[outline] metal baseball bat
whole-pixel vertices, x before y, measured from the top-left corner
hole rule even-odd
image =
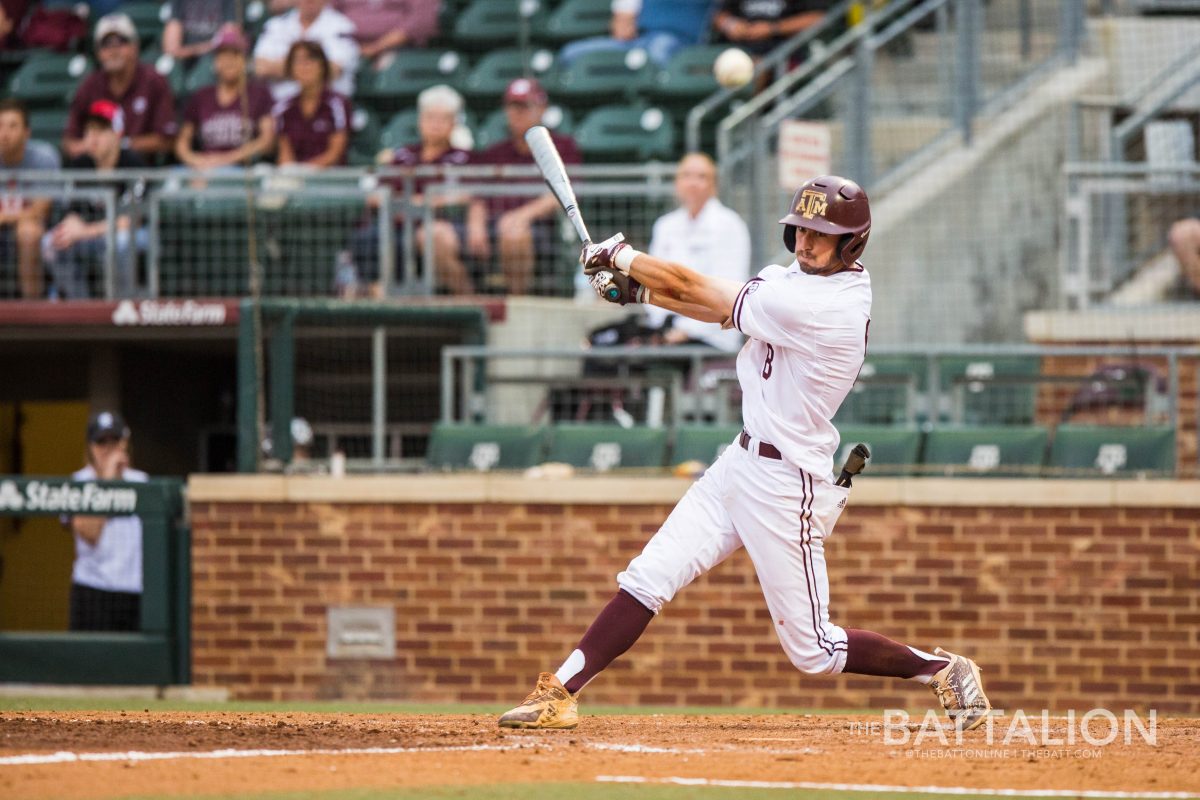
[[[561,157],[547,129],[541,125],[530,128],[525,134],[525,139],[540,171],[584,244],[590,244],[592,240],[579,210],[575,194]]]

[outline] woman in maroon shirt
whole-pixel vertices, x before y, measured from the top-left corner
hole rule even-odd
[[[285,62],[286,75],[300,86],[299,94],[277,105],[275,111],[279,145],[278,161],[280,165],[298,163],[320,168],[344,164],[349,142],[351,109],[348,100],[328,88],[331,71],[329,62],[321,46],[316,42],[301,40],[291,46]]]

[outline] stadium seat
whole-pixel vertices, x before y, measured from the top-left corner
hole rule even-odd
[[[614,425],[578,425],[567,424],[555,426],[547,461],[564,462],[577,467],[595,469],[599,471],[625,467],[662,467],[665,459],[667,433],[666,429],[636,428],[624,428]]]
[[[674,123],[661,109],[610,105],[601,107],[590,113],[577,128],[574,134],[585,162],[621,162],[671,159],[674,155],[675,135]]]
[[[376,155],[380,149],[381,127],[378,117],[371,109],[363,107],[357,107],[352,110],[351,126],[352,134],[350,144],[349,160],[352,165],[359,165],[366,166],[374,164]]]
[[[538,33],[540,37],[555,43],[562,44],[579,39],[598,36],[605,36],[609,34],[612,11],[608,3],[591,0],[566,0],[562,4],[551,12]]]
[[[394,112],[410,107],[416,96],[425,89],[438,84],[446,84],[458,89],[467,75],[467,64],[461,54],[453,50],[433,49],[413,49],[404,51],[403,57],[394,59],[384,70],[375,73],[368,80],[364,75],[358,86],[355,96],[356,101],[360,99],[381,111]]]
[[[31,131],[31,138],[48,143],[57,148],[63,137],[66,128],[69,112],[66,108],[48,108],[44,109],[34,109],[29,112],[29,124]]]
[[[178,104],[187,95],[186,84],[187,71],[182,62],[162,53],[156,44],[143,50],[139,56],[140,61],[154,66],[157,72],[166,79]]]
[[[1040,358],[1021,356],[988,357],[984,356],[958,356],[938,359],[939,373],[942,390],[950,395],[951,407],[943,410],[943,418],[948,418],[957,424],[978,425],[1027,425],[1033,422],[1036,394],[1036,382],[1041,366]]]
[[[346,249],[348,236],[365,214],[365,204],[362,197],[350,195],[332,195],[323,193],[308,183],[305,190],[288,195],[286,204],[279,213],[276,234],[283,257],[265,270],[264,293],[273,296],[323,296],[333,293],[335,272],[340,252]]]
[[[36,51],[31,53],[25,62],[10,76],[7,95],[20,99],[28,106],[62,106],[74,96],[76,86],[91,69],[91,64],[85,56]]]
[[[157,229],[152,232],[158,239],[159,291],[165,297],[194,296],[244,297],[249,291],[249,215],[245,198],[215,197],[201,193],[196,195],[178,195],[160,198]],[[256,208],[259,237],[258,257],[264,264],[269,263],[272,254],[261,245],[271,212]]]
[[[400,112],[389,119],[379,136],[378,149],[388,148],[392,149],[406,145],[413,144],[420,140],[418,124],[418,112],[414,107]]]
[[[537,50],[529,56],[528,64],[521,48],[502,48],[490,52],[477,64],[473,67],[463,82],[463,93],[472,101],[486,104],[490,109],[498,106],[505,90],[511,81],[520,77],[532,77],[544,82],[554,63],[554,55],[548,50]]]
[[[835,423],[878,425],[912,424],[920,417],[919,409],[927,381],[928,360],[920,356],[868,356],[855,384],[835,416]]]
[[[720,89],[713,74],[713,63],[717,56],[726,49],[728,45],[698,45],[680,49],[672,57],[666,67],[656,72],[646,88],[646,92],[657,101],[665,103],[683,103],[689,107]]]
[[[475,149],[483,149],[508,137],[509,133],[507,118],[503,108],[490,113],[475,131]],[[569,111],[558,106],[552,105],[546,109],[542,119],[542,124],[556,132],[570,135],[573,129],[572,116]]]
[[[530,35],[540,34],[544,27],[546,16],[544,3],[534,1],[526,3],[515,0],[476,0],[453,18],[452,39],[456,46],[476,51],[488,45],[510,45],[520,40],[522,25],[527,25]]]
[[[162,33],[169,10],[163,2],[142,0],[133,2],[121,2],[119,11],[128,15],[131,19],[137,31],[139,39],[143,48],[157,44],[161,39]],[[96,16],[92,21],[93,29],[95,23],[100,18]]]
[[[653,69],[645,50],[636,49],[628,51],[599,51],[582,54],[567,67],[560,67],[555,78],[546,88],[554,98],[569,103],[585,104],[591,106],[598,102],[615,101],[623,99],[630,100],[652,79]]]
[[[741,425],[725,426],[699,425],[681,426],[676,432],[674,448],[670,460],[672,464],[679,464],[688,461],[698,461],[707,465],[711,464],[742,430]]]
[[[184,93],[189,95],[204,87],[214,84],[216,80],[213,63],[213,54],[209,53],[197,59],[187,72],[183,87]]]
[[[1049,432],[1043,427],[992,426],[974,428],[934,429],[927,434],[923,462],[932,472],[985,477],[1020,477],[1040,474],[1045,458]]]
[[[526,426],[472,425],[439,423],[433,427],[426,459],[428,466],[438,469],[465,469],[481,471],[496,469],[522,469],[541,463],[547,431],[541,427]]]
[[[1083,474],[1097,477],[1146,473],[1169,475],[1175,470],[1175,436],[1172,427],[1111,427],[1062,424],[1056,430],[1050,454],[1051,474]]]
[[[916,427],[898,427],[863,425],[838,425],[841,441],[832,469],[834,476],[839,472],[851,449],[857,444],[862,443],[867,445],[871,455],[866,471],[869,475],[902,475],[911,473],[920,456],[921,433]]]

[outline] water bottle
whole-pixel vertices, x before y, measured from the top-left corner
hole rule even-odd
[[[359,281],[357,267],[353,260],[352,254],[347,250],[343,250],[338,253],[335,269],[335,286],[339,296],[352,297],[356,295]]]

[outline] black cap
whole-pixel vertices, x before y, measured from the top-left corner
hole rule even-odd
[[[93,443],[108,438],[124,439],[130,437],[130,431],[124,420],[119,413],[110,411],[100,411],[91,417],[88,424],[87,431],[88,441]]]

